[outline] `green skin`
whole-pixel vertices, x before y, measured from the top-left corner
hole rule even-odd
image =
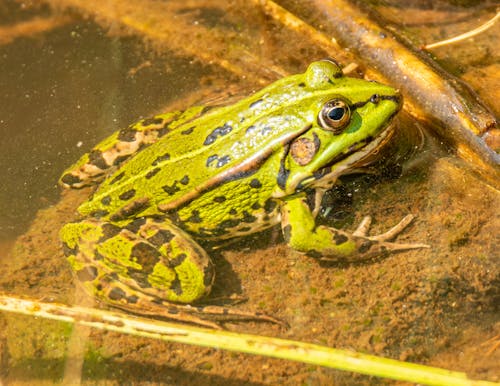
[[[356,167],[388,137],[390,120],[401,109],[400,97],[395,89],[377,83],[343,76],[340,68],[329,60],[311,63],[305,73],[284,78],[231,106],[209,109],[201,107],[156,116],[139,122],[114,134],[99,144],[62,175],[62,186],[76,188],[100,182],[93,196],[78,208],[83,220],[65,225],[60,233],[68,260],[77,277],[92,294],[109,303],[139,312],[141,307],[155,313],[159,308],[166,315],[182,312],[227,313],[227,309],[215,307],[193,307],[178,305],[194,302],[209,293],[214,277],[214,270],[209,257],[196,241],[216,241],[254,233],[281,223],[285,239],[292,248],[312,256],[330,259],[365,259],[385,251],[421,247],[391,243],[377,236],[370,237],[358,230],[353,234],[325,226],[316,226],[315,219],[319,203],[312,211],[306,203],[305,189],[315,189],[318,197],[333,185],[338,177]],[[332,110],[328,102],[340,100],[340,106]],[[199,322],[183,315],[177,319]]]

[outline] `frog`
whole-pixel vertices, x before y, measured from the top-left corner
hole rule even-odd
[[[63,173],[59,181],[64,188],[80,188],[92,185],[97,186],[89,198],[78,207],[79,219],[64,225],[60,232],[64,253],[76,278],[90,294],[102,302],[135,313],[156,316],[216,328],[221,325],[210,319],[219,315],[259,319],[280,323],[279,319],[260,312],[238,311],[226,305],[199,305],[209,294],[214,281],[215,269],[204,243],[215,245],[281,225],[284,240],[293,250],[322,261],[358,261],[393,252],[429,247],[420,243],[399,243],[392,241],[414,218],[410,213],[390,230],[380,235],[368,236],[371,217],[365,217],[354,232],[316,224],[323,194],[335,185],[339,177],[363,167],[390,138],[395,129],[393,119],[401,109],[403,99],[397,89],[380,83],[344,75],[340,66],[333,60],[312,61],[304,73],[287,76],[228,106],[195,106],[183,111],[168,112],[144,119],[110,135]]]

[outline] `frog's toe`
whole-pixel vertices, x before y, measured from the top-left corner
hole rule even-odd
[[[386,241],[394,239],[398,235],[413,221],[414,217],[412,214],[408,214],[396,225],[384,233],[377,235],[372,236],[368,236],[368,232],[371,224],[371,217],[369,216],[364,217],[357,228],[352,235],[356,237],[366,238],[372,241],[386,242]],[[413,244],[415,245],[419,245],[419,248],[426,244]]]
[[[381,242],[381,248],[391,252],[400,251],[410,250],[415,249],[430,248],[430,246],[426,244],[420,243],[399,243],[385,242]]]
[[[381,241],[385,241],[390,240],[394,238],[400,233],[413,221],[414,217],[413,215],[409,214],[408,214],[396,225],[383,234],[378,235],[369,237],[372,240]]]
[[[353,236],[362,237],[366,237],[371,224],[371,217],[369,216],[365,216],[357,228],[353,233]]]
[[[426,248],[430,248],[429,245],[421,243],[397,243],[387,241],[393,239],[397,236],[411,223],[415,216],[408,214],[396,225],[384,233],[373,236],[367,236],[367,232],[371,222],[371,217],[365,217],[360,224],[354,233],[355,236],[363,237],[373,242],[379,243],[382,250],[395,251],[399,251]]]

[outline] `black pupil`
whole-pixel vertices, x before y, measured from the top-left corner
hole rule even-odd
[[[341,120],[345,113],[345,109],[342,107],[333,107],[328,113],[328,117],[332,120],[337,121]]]

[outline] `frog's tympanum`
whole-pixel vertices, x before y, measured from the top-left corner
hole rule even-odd
[[[274,320],[262,314],[241,312],[217,306],[198,307],[189,305],[209,293],[215,275],[210,258],[198,242],[218,241],[250,234],[281,224],[285,241],[293,248],[315,258],[334,260],[366,259],[384,252],[425,247],[421,244],[401,244],[390,242],[411,220],[410,215],[388,232],[377,236],[367,236],[368,221],[364,221],[353,233],[314,224],[322,194],[334,184],[339,176],[360,167],[389,138],[392,131],[391,120],[401,107],[401,97],[395,89],[378,83],[344,76],[340,68],[330,60],[311,63],[305,73],[284,78],[249,97],[229,106],[212,108],[194,107],[182,112],[171,112],[140,121],[112,135],[100,143],[63,174],[60,181],[63,186],[77,188],[94,183],[98,184],[96,192],[77,209],[83,218],[63,227],[61,232],[65,253],[79,281],[96,297],[116,306],[139,313],[154,314],[211,326],[216,324],[195,315],[220,313]],[[316,191],[316,205],[311,209],[306,198],[306,191]]]

